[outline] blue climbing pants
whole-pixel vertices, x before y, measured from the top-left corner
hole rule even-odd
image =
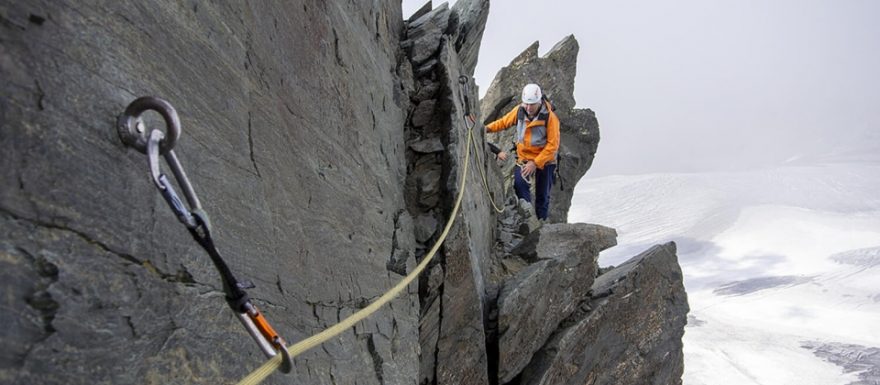
[[[536,202],[532,201],[531,196],[529,182],[521,176],[521,169],[518,164],[514,169],[514,182],[515,192],[518,198],[526,200],[534,205],[536,212],[537,218],[543,220],[547,219],[549,210],[550,192],[553,182],[554,172],[557,164],[546,164],[543,169],[536,169],[536,172],[529,178],[535,178]]]

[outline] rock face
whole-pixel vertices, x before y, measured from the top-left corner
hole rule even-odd
[[[277,330],[291,343],[318,332],[357,310],[398,281],[400,275],[388,269],[389,261],[411,268],[416,247],[402,189],[406,176],[404,122],[410,105],[399,53],[403,25],[399,1],[338,3],[312,2],[203,3],[159,0],[147,6],[136,0],[90,4],[62,1],[2,1],[0,16],[0,161],[0,273],[6,310],[0,312],[0,384],[84,384],[98,382],[119,384],[224,383],[236,381],[265,359],[225,304],[218,275],[204,251],[193,241],[149,180],[146,156],[122,144],[115,130],[115,119],[137,96],[154,95],[169,100],[179,111],[183,132],[175,150],[212,221],[217,245],[238,277],[257,284],[249,293]],[[419,369],[417,288],[342,336],[299,357],[292,375],[275,377],[268,382],[411,384]]]
[[[455,47],[461,62],[462,72],[470,76],[473,75],[477,62],[481,40],[487,18],[489,14],[489,1],[457,1],[453,7],[454,12],[453,17],[458,17],[457,30],[455,34]]]
[[[150,181],[145,155],[123,145],[116,132],[115,119],[136,96],[157,95],[173,103],[180,115],[183,132],[174,149],[210,218],[218,247],[239,279],[256,283],[249,295],[290,344],[315,334],[365,307],[412,270],[439,238],[448,220],[455,220],[436,258],[407,292],[345,333],[295,358],[292,374],[268,377],[267,384],[469,384],[583,383],[590,378],[612,379],[624,359],[633,371],[620,378],[666,379],[673,384],[681,366],[666,368],[669,357],[681,359],[680,332],[686,307],[671,245],[595,279],[597,253],[617,242],[614,229],[584,224],[541,224],[503,186],[504,173],[485,154],[486,136],[465,117],[470,112],[480,121],[473,72],[489,7],[487,0],[459,0],[454,7],[427,5],[405,22],[395,1],[247,3],[113,2],[90,5],[62,1],[0,2],[0,161],[0,271],[5,309],[0,315],[0,384],[209,384],[234,382],[262,363],[264,357],[227,308],[218,276],[207,255],[189,236]],[[575,101],[552,95],[562,109],[565,148],[573,159],[592,159],[591,151],[572,147],[587,136],[595,153],[597,127],[579,123],[592,112],[572,109]],[[554,70],[561,83],[552,89],[570,96],[574,62]],[[560,62],[576,57],[577,46],[570,38],[545,57]],[[590,165],[582,162],[564,178],[568,190]],[[162,128],[161,117],[147,116],[147,129]],[[451,217],[454,199],[462,193],[460,214]],[[563,221],[568,205],[551,208]],[[612,361],[601,353],[613,348],[618,353]],[[467,170],[464,189],[458,185]]]
[[[454,199],[459,193],[459,182],[463,169],[470,166],[464,162],[465,154],[485,145],[482,136],[473,136],[474,144],[469,146],[469,131],[472,125],[463,118],[477,97],[470,76],[474,66],[481,36],[488,10],[488,1],[458,1],[452,11],[444,4],[432,10],[424,8],[414,15],[407,24],[407,37],[401,45],[412,53],[409,58],[414,72],[413,108],[406,132],[408,146],[407,159],[409,174],[405,190],[408,212],[415,217],[430,216],[440,219],[430,238],[418,239],[415,256],[420,259],[436,240],[452,209]],[[451,229],[438,259],[427,276],[422,278],[419,289],[422,317],[420,331],[421,361],[419,382],[431,384],[488,384],[489,369],[486,350],[485,309],[487,303],[485,281],[490,268],[495,222],[485,198],[483,190],[470,188],[464,192],[462,213]],[[412,144],[425,142],[440,143],[431,147],[434,151],[424,151]],[[430,42],[422,37],[438,35],[439,39]],[[472,173],[468,184],[473,186],[477,182]]]
[[[579,223],[547,225],[532,233],[514,250],[514,254],[526,260],[537,261],[520,271],[504,284],[498,299],[499,355],[498,376],[500,383],[508,383],[526,366],[534,353],[540,349],[553,331],[558,327],[560,322],[570,316],[589,295],[589,290],[597,271],[597,259],[600,251],[616,245],[616,231],[610,228]]]
[[[522,374],[520,384],[680,384],[683,371],[682,339],[688,305],[674,243],[654,247],[628,261],[622,265],[598,277],[593,285],[590,301],[563,323],[565,327],[559,329],[534,357]]]
[[[537,83],[552,101],[560,121],[561,144],[558,153],[560,157],[558,168],[559,176],[552,189],[548,221],[552,223],[566,222],[575,185],[591,166],[596,153],[600,137],[598,123],[594,112],[588,109],[575,109],[574,92],[574,82],[579,46],[574,36],[568,36],[558,43],[543,57],[538,57],[538,41],[531,45],[508,65],[500,70],[481,101],[481,112],[484,124],[499,118],[519,104],[523,86],[530,83]],[[491,141],[503,149],[512,148],[514,141],[514,128],[490,135]]]

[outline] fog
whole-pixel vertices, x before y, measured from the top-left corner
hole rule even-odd
[[[535,41],[539,41],[541,55],[567,35],[574,34],[580,45],[575,91],[576,105],[596,111],[602,137],[594,164],[587,176],[741,169],[775,165],[794,160],[802,162],[832,152],[866,154],[880,151],[880,27],[880,2],[868,0],[742,0],[653,2],[649,1],[528,1],[492,1],[475,76],[483,94],[499,69]],[[405,18],[425,3],[421,1],[403,1]]]

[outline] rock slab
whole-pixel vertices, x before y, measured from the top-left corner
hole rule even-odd
[[[414,261],[413,219],[406,217],[403,188],[406,172],[404,126],[409,105],[406,72],[399,55],[403,26],[400,3],[392,0],[368,2],[258,2],[122,1],[100,2],[2,0],[0,6],[0,168],[0,274],[7,311],[0,312],[0,384],[113,384],[230,383],[266,359],[225,304],[218,275],[204,251],[192,240],[150,181],[145,155],[124,146],[116,133],[115,118],[138,96],[153,95],[168,100],[179,112],[183,131],[175,150],[212,222],[216,244],[239,279],[256,283],[249,293],[274,326],[289,341],[294,342],[332,325],[386,291]],[[290,376],[273,376],[267,383],[323,384],[328,383],[411,384],[419,371],[417,290],[414,285],[409,292],[338,338],[299,357]],[[146,128],[163,127],[161,120],[150,114]]]
[[[591,287],[592,294],[589,302],[567,319],[535,356],[522,373],[520,384],[584,384],[653,385],[680,384],[683,371],[682,340],[688,307],[674,242],[653,247],[614,269],[599,276]]]
[[[559,326],[560,322],[569,317],[587,297],[597,271],[596,261],[600,251],[616,244],[616,233],[613,229],[603,226],[579,223],[546,225],[528,236],[513,253],[525,259],[537,261],[522,270],[504,284],[498,299],[498,322],[499,334],[498,376],[500,383],[508,383],[528,364],[533,354],[543,346],[548,338]]]

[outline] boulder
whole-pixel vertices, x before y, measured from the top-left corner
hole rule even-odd
[[[616,245],[617,234],[615,229],[595,224],[576,223],[572,224],[547,224],[530,233],[511,253],[527,260],[534,261],[545,259],[557,259],[561,255],[568,255],[573,252],[583,252],[597,255],[601,251]]]
[[[413,20],[408,23],[407,32],[407,39],[402,43],[402,47],[406,48],[409,60],[416,66],[425,62],[429,59],[435,57],[439,48],[442,36],[447,34],[449,23],[450,11],[446,2]]]
[[[554,330],[587,298],[597,270],[596,261],[600,251],[616,244],[616,233],[613,229],[597,225],[578,223],[574,224],[556,224],[546,225],[529,235],[513,252],[526,260],[537,261],[522,270],[504,284],[498,299],[498,378],[501,383],[508,383],[529,363],[533,354],[541,348]]]
[[[654,384],[681,384],[683,368],[682,338],[689,309],[674,242],[653,247],[614,269],[598,277],[592,285],[590,299],[582,304],[577,311],[567,318],[546,344],[534,356],[520,377],[520,384],[610,384],[631,385]]]

